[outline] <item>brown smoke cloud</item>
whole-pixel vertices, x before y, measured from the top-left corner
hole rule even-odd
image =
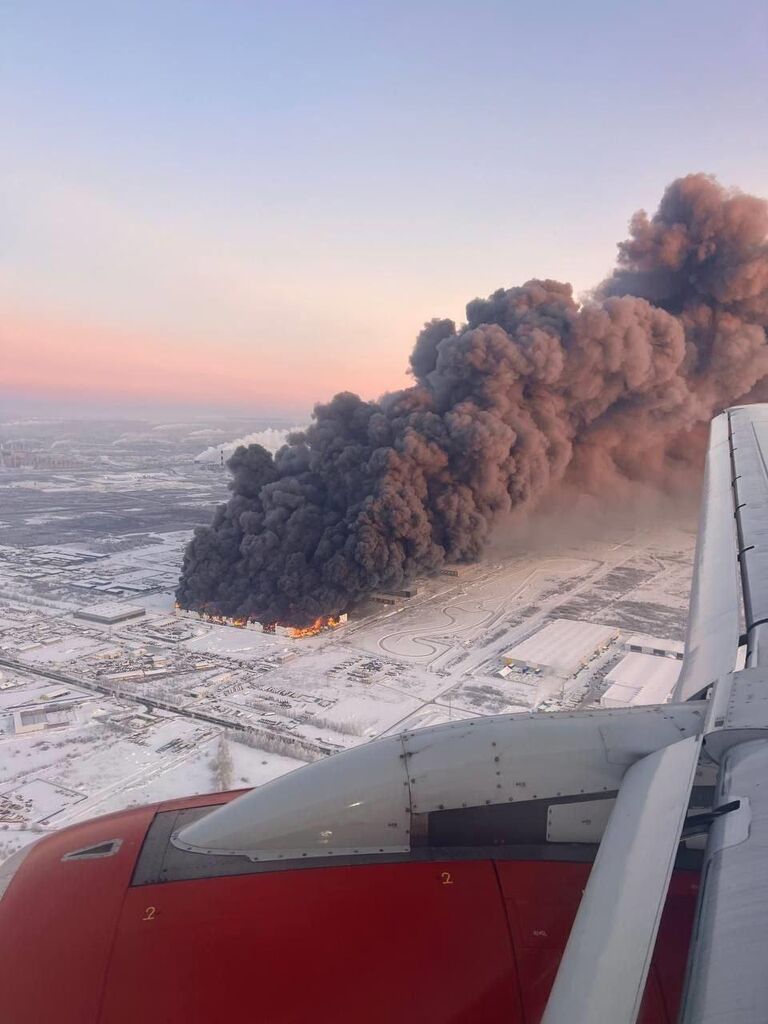
[[[197,530],[186,552],[177,598],[184,608],[208,608],[226,615],[301,624],[342,611],[366,594],[452,562],[478,558],[500,513],[532,511],[556,485],[594,494],[614,494],[635,481],[673,490],[699,465],[706,433],[701,426],[726,405],[765,393],[768,373],[768,245],[768,204],[762,199],[722,188],[712,177],[697,173],[672,182],[652,219],[641,211],[632,218],[629,239],[619,245],[618,267],[582,306],[574,301],[570,284],[537,279],[468,303],[466,324],[434,319],[421,331],[410,359],[415,386],[368,403],[347,392],[316,408],[312,425],[272,457],[257,445],[237,450],[230,463],[233,497],[218,510],[211,526]]]

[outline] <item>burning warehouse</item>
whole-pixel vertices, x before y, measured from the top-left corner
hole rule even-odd
[[[319,617],[307,626],[295,626],[279,623],[263,623],[254,619],[236,618],[216,614],[205,609],[195,610],[188,610],[176,605],[175,614],[180,617],[195,619],[218,625],[276,635],[283,638],[298,639],[315,636],[327,631],[336,629],[346,624],[348,618],[347,613],[341,613],[337,616],[325,616]]]

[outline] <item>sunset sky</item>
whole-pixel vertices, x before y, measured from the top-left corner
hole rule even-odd
[[[681,174],[702,169],[748,191],[768,195],[768,8],[763,0],[645,0],[557,0],[539,6],[514,0],[260,1],[256,0],[0,0],[0,110],[4,142],[0,170],[0,408],[94,412],[157,409],[304,415],[314,401],[348,388],[372,397],[406,382],[407,355],[421,323],[435,315],[461,319],[466,300],[538,275],[571,280],[579,292],[596,283],[609,268],[632,211],[655,206],[666,182]]]

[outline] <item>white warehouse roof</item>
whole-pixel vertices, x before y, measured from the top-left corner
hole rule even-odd
[[[502,656],[507,665],[520,665],[536,669],[547,669],[565,677],[575,673],[597,650],[611,642],[618,634],[618,630],[613,627],[566,619],[556,619],[546,625],[532,636],[514,646]]]
[[[677,680],[681,667],[681,662],[675,659],[639,653],[628,653],[606,677],[606,681],[611,684],[601,698],[601,704],[606,707],[660,704],[666,702]]]
[[[80,609],[73,614],[75,618],[107,624],[113,624],[144,615],[145,611],[144,607],[127,605],[116,602],[105,602]]]

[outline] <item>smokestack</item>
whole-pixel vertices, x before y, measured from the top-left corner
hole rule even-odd
[[[600,496],[641,483],[671,489],[700,469],[705,425],[716,410],[764,390],[768,364],[765,328],[768,321],[768,206],[764,200],[722,188],[712,177],[698,173],[672,182],[652,219],[642,211],[631,218],[629,239],[619,245],[618,267],[582,306],[574,301],[570,284],[537,279],[468,303],[466,324],[437,319],[424,326],[411,356],[412,387],[369,403],[347,392],[316,408],[310,428],[292,436],[274,457],[258,445],[238,448],[230,460],[232,498],[218,509],[211,526],[197,530],[186,552],[177,598],[183,608],[207,608],[223,615],[306,625],[321,615],[336,615],[370,592],[396,588],[415,575],[479,557],[497,516],[512,509],[528,514],[561,483]]]

